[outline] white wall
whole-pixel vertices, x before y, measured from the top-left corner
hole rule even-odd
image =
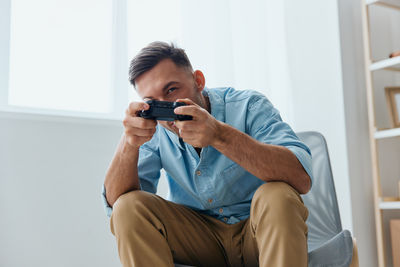
[[[346,132],[344,110],[340,52],[340,45],[337,6],[336,1],[320,1],[316,0],[300,1],[291,0],[286,2],[286,13],[288,53],[292,90],[294,121],[295,131],[314,130],[321,132],[326,138],[331,158],[333,174],[337,193],[343,228],[352,230],[352,223],[346,141]]]
[[[105,173],[122,131],[121,123],[103,120],[92,120],[21,114],[13,114],[0,112],[0,213],[2,214],[0,222],[0,266],[14,267],[27,266],[83,266],[120,266],[114,237],[109,230],[109,219],[105,216],[100,196]]]

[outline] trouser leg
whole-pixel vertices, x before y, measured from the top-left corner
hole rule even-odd
[[[167,201],[156,195],[141,191],[132,191],[121,196],[114,205],[110,225],[112,232],[116,237],[120,259],[123,266],[137,266],[142,267],[151,266],[151,267],[174,266],[173,261],[185,264],[200,266],[226,266],[227,261],[225,252],[219,239],[208,226],[206,220],[200,215],[194,211],[181,205]]]
[[[282,182],[271,182],[263,185],[258,188],[252,200],[250,217],[243,228],[243,255],[245,266],[254,266],[295,267],[307,266],[307,226],[305,222],[308,216],[308,210],[304,205],[300,196],[297,191],[287,184]]]

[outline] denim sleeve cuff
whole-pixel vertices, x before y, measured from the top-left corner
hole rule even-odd
[[[111,216],[113,210],[112,208],[108,203],[106,197],[106,192],[104,184],[102,186],[102,198],[105,212],[108,217],[112,217]]]
[[[295,154],[295,155],[309,176],[311,181],[311,187],[313,182],[312,165],[312,158],[310,154],[308,152],[301,148],[296,146],[287,146],[288,149]]]

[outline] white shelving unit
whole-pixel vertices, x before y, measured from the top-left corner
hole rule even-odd
[[[371,55],[370,40],[370,30],[369,7],[372,5],[379,5],[388,8],[398,10],[400,16],[400,0],[362,0],[363,20],[364,55],[365,59],[366,84],[368,104],[368,113],[370,137],[371,153],[374,193],[376,231],[377,241],[378,261],[379,267],[386,267],[386,253],[389,253],[385,247],[383,219],[383,212],[386,210],[400,210],[400,201],[385,201],[381,188],[381,179],[379,171],[378,148],[379,140],[387,138],[394,138],[400,136],[400,128],[386,129],[377,129],[375,118],[375,108],[383,108],[381,107],[375,107],[374,100],[374,89],[372,79],[372,73],[377,70],[394,71],[400,71],[400,57],[395,57],[373,62]]]
[[[374,138],[378,140],[379,139],[389,138],[394,137],[400,136],[400,128],[393,128],[395,129],[380,130],[375,132],[374,134]]]
[[[399,1],[395,0],[366,0],[365,3],[365,5],[369,6],[370,5],[379,5],[389,7],[389,8],[400,9],[400,5]]]
[[[387,59],[376,62],[370,65],[370,71],[382,70],[383,69],[387,70],[400,71],[400,57],[396,57],[388,59]]]
[[[383,210],[387,210],[400,209],[400,201],[381,201],[379,205],[379,208]]]

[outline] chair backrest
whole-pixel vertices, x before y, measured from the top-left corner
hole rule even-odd
[[[309,211],[309,216],[307,222],[309,232],[308,235],[308,250],[311,251],[329,240],[337,234],[342,231],[342,228],[337,200],[328,150],[325,138],[319,132],[299,132],[297,135],[301,141],[305,143],[311,150],[312,158],[313,183],[310,192],[305,195],[302,195],[303,200]]]

